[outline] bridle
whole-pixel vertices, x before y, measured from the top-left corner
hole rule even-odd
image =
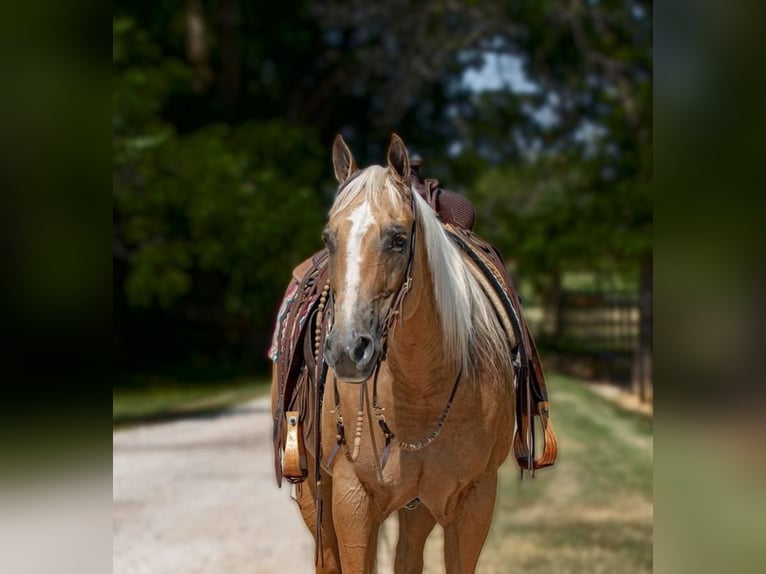
[[[380,333],[382,343],[380,356],[376,368],[386,359],[387,351],[388,333],[392,326],[395,327],[397,323],[402,320],[402,312],[404,300],[411,289],[412,285],[412,272],[414,261],[417,227],[417,215],[414,194],[414,190],[410,190],[410,201],[412,216],[408,256],[404,280],[392,302]]]
[[[408,257],[404,281],[397,291],[380,332],[381,348],[373,373],[373,388],[372,401],[373,413],[385,438],[385,445],[380,461],[381,472],[386,465],[390,452],[390,447],[396,436],[385,419],[384,408],[380,405],[378,391],[378,382],[381,363],[387,360],[388,338],[391,331],[403,322],[403,306],[405,298],[412,288],[412,274],[416,244],[417,216],[415,190],[410,189],[410,201],[413,220],[411,226]],[[356,461],[361,445],[362,432],[367,381],[361,384],[353,445],[349,448],[346,438],[344,421],[341,409],[337,378],[333,374],[334,412],[336,423],[336,443],[326,462],[327,468],[331,467],[333,461],[340,448],[344,445],[347,459],[352,462]],[[403,450],[410,452],[421,450],[428,446],[439,436],[451,409],[462,375],[462,367],[458,372],[447,402],[441,414],[428,435],[417,441],[396,440],[396,444]],[[330,292],[330,302],[332,297]]]

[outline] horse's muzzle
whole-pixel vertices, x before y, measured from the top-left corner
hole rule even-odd
[[[368,379],[373,373],[379,354],[379,346],[370,334],[353,332],[345,336],[341,332],[332,331],[325,340],[324,356],[325,360],[330,367],[334,369],[337,378],[343,382],[360,383]]]

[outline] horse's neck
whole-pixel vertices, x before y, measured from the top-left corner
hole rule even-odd
[[[401,320],[389,338],[388,358],[389,366],[399,385],[416,385],[422,392],[424,384],[432,383],[435,389],[443,388],[442,380],[454,378],[456,371],[444,355],[444,349],[442,329],[433,292],[433,283],[423,249],[417,256],[413,266],[411,291],[405,297]]]

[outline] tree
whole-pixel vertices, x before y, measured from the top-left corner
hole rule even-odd
[[[149,357],[212,353],[226,359],[227,348],[236,348],[233,359],[242,359],[243,353],[263,355],[268,342],[268,331],[279,296],[289,276],[289,268],[318,246],[324,207],[318,193],[325,169],[323,153],[312,130],[291,126],[279,121],[249,122],[235,127],[217,123],[182,135],[171,124],[157,117],[175,80],[188,80],[191,71],[180,61],[160,57],[160,50],[144,35],[135,31],[130,21],[120,20],[115,27],[114,155],[115,257],[115,321],[121,348]],[[142,66],[130,66],[131,53],[143,54]]]
[[[480,228],[543,287],[567,269],[580,266],[633,268],[651,252],[651,3],[638,0],[533,0],[509,3],[451,2],[431,3],[304,0],[285,4],[233,0],[126,2],[115,3],[114,91],[115,289],[117,332],[145,332],[129,324],[136,319],[165,324],[170,332],[188,331],[190,321],[219,339],[234,341],[242,355],[247,331],[263,341],[286,275],[285,266],[313,251],[331,194],[329,148],[335,133],[343,132],[361,162],[381,161],[391,130],[402,134],[413,152],[426,158],[424,174],[439,177],[448,187],[468,192],[480,210]],[[515,64],[516,73],[484,89],[469,79],[499,63]],[[199,317],[216,317],[202,328]]]

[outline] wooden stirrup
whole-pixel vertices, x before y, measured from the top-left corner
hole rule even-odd
[[[531,432],[534,436],[534,417],[539,417],[544,432],[543,445],[543,450],[539,457],[534,459],[530,469],[535,470],[551,466],[555,463],[558,451],[557,442],[553,426],[549,418],[549,405],[547,401],[537,403],[536,410],[530,422],[528,415],[522,414],[521,419],[518,423],[518,427],[515,433],[513,442],[514,454],[521,469],[529,469],[529,458],[535,454],[528,453],[527,438]]]
[[[306,460],[305,449],[299,415],[299,411],[286,411],[287,427],[287,433],[284,450],[283,465],[283,475],[290,483],[299,483],[304,481],[308,474],[308,469]]]

